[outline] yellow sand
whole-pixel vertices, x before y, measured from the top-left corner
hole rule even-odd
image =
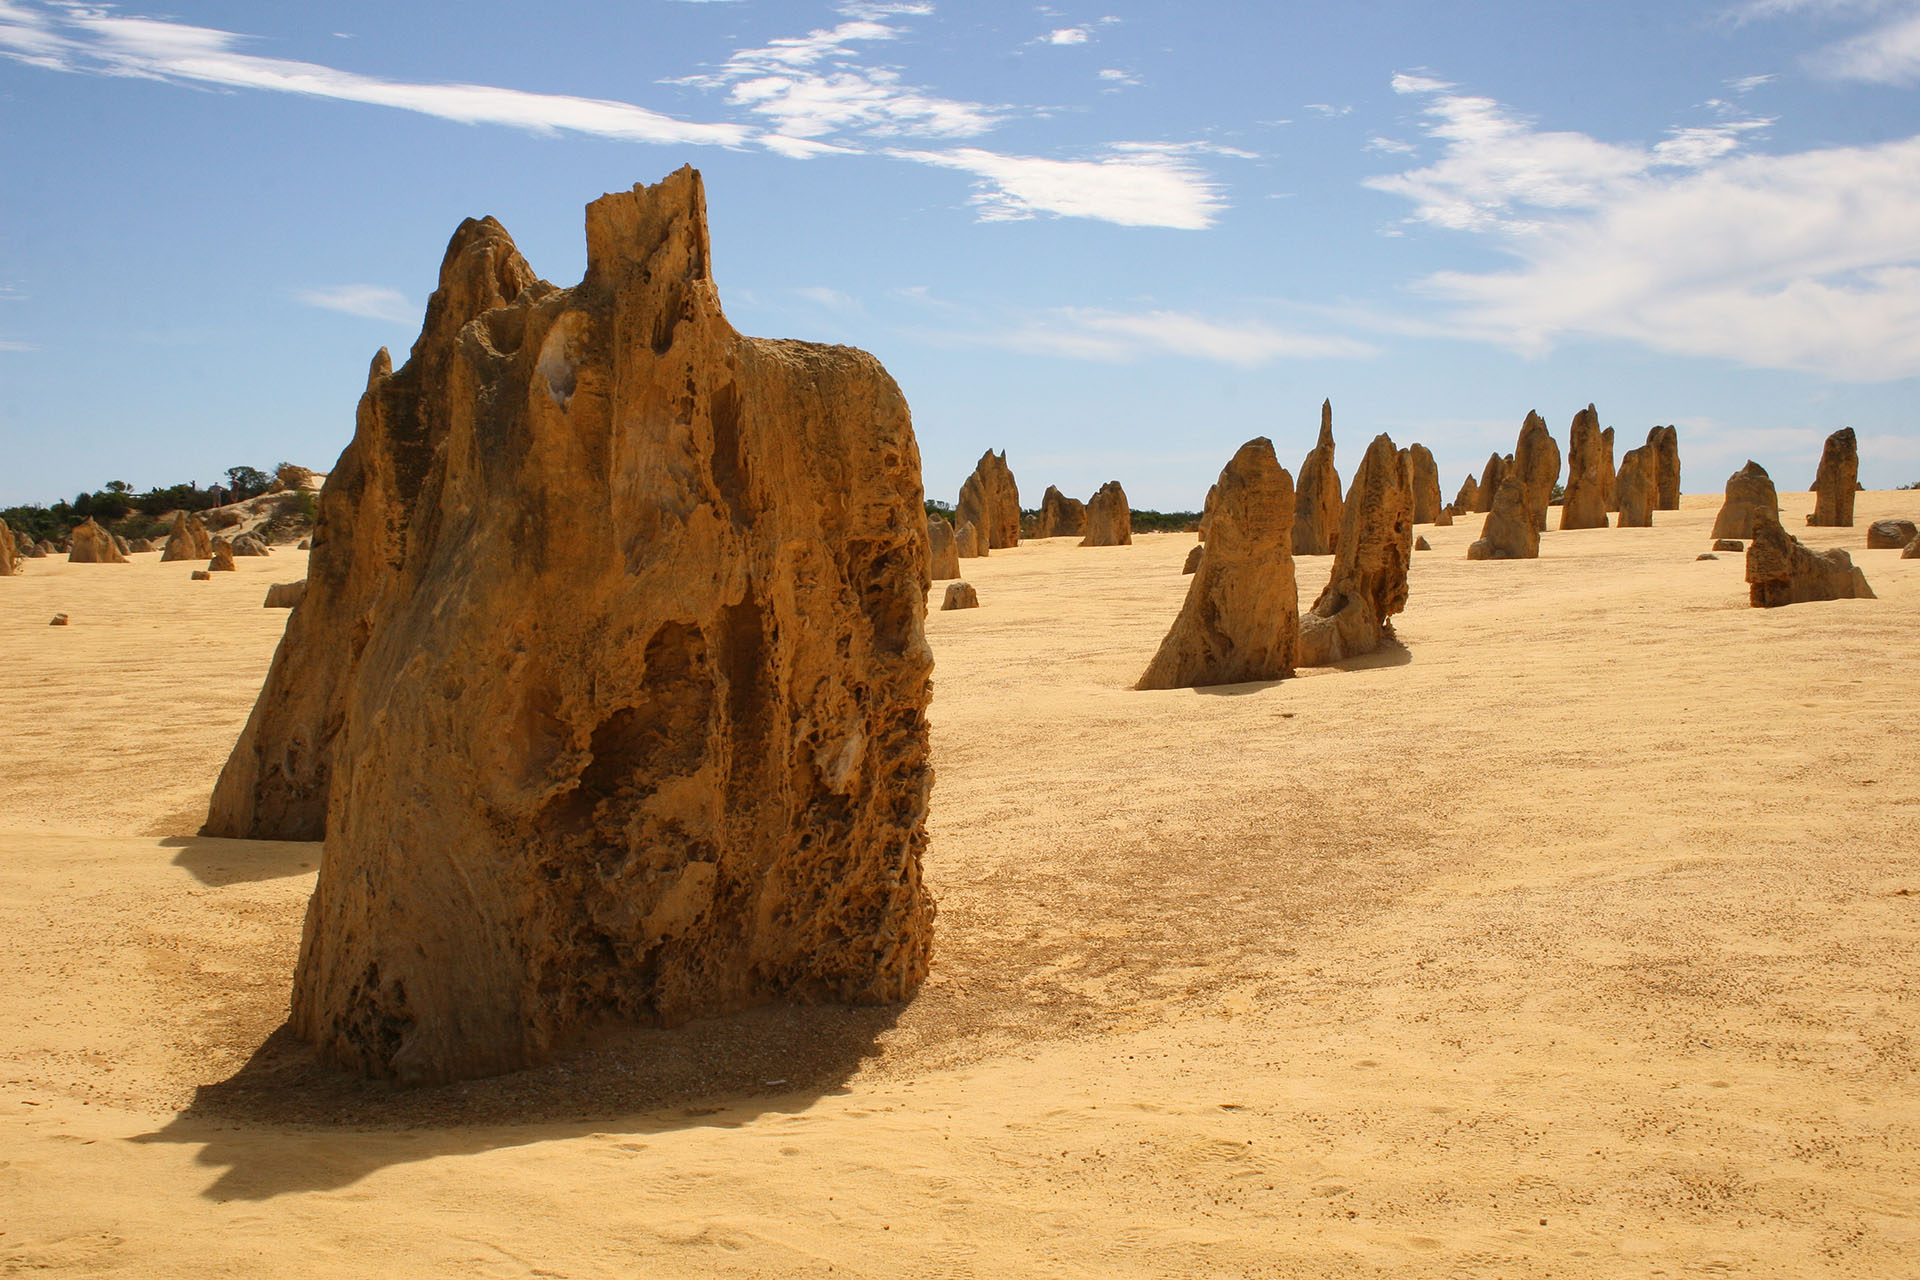
[[[174,1276],[1492,1276],[1920,1275],[1920,755],[1920,562],[1862,548],[1871,518],[1920,515],[1920,493],[1868,493],[1854,529],[1805,532],[1853,551],[1881,599],[1749,610],[1739,554],[1699,563],[1718,496],[1690,497],[1654,529],[1549,533],[1538,562],[1468,563],[1478,517],[1427,533],[1396,652],[1278,684],[1144,694],[1128,691],[1180,605],[1186,535],[1091,551],[1057,539],[962,564],[984,607],[931,615],[938,773],[927,874],[941,905],[935,976],[904,1011],[780,1010],[671,1032],[607,1032],[539,1071],[441,1090],[396,1092],[315,1073],[278,1029],[318,848],[192,838],[210,784],[250,706],[286,614],[258,607],[269,582],[301,577],[303,556],[285,551],[203,584],[149,555],[124,568],[32,560],[0,601],[0,1272]],[[1309,604],[1330,562],[1298,563]],[[1784,495],[1796,532],[1811,499]]]

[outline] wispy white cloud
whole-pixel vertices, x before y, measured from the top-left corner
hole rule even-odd
[[[1114,86],[1131,86],[1140,84],[1139,78],[1133,74],[1117,68],[1103,68],[1098,71],[1097,78],[1104,83]]]
[[[365,318],[400,324],[409,324],[418,321],[420,310],[399,291],[388,287],[365,284],[349,284],[296,291],[295,297],[303,304]]]
[[[1331,104],[1321,103],[1304,103],[1304,109],[1326,117],[1336,117],[1348,115],[1353,109],[1351,105],[1336,106]]]
[[[1727,87],[1737,94],[1745,94],[1775,80],[1777,76],[1772,73],[1758,73],[1726,80]]]
[[[37,344],[9,339],[0,339],[0,352],[22,353],[37,351],[41,349]]]
[[[1148,357],[1179,357],[1250,368],[1282,360],[1311,359],[1365,359],[1378,353],[1372,344],[1339,334],[1300,331],[1257,320],[1226,320],[1170,310],[1126,311],[1092,308],[1062,307],[1004,322],[928,335],[932,341],[1097,362],[1118,363]]]
[[[1413,155],[1418,149],[1413,145],[1402,141],[1379,136],[1375,136],[1370,138],[1364,150],[1391,155]]]
[[[1104,157],[1069,160],[1003,154],[972,147],[941,151],[899,150],[891,154],[927,164],[964,171],[977,176],[975,202],[983,221],[1007,221],[1046,215],[1091,218],[1123,225],[1199,230],[1211,226],[1227,204],[1218,184],[1183,155],[1182,147],[1135,143],[1114,145]]]
[[[836,289],[826,286],[808,286],[796,288],[793,292],[810,303],[832,310],[844,312],[857,312],[865,309],[859,299]]]
[[[1091,32],[1085,27],[1070,27],[1054,30],[1040,38],[1039,42],[1059,46],[1085,44],[1088,40]]]
[[[1413,202],[1411,221],[1490,235],[1519,265],[1492,273],[1439,272],[1423,281],[1425,291],[1451,305],[1456,330],[1537,354],[1570,334],[1628,339],[1665,352],[1721,357],[1758,366],[1807,369],[1846,379],[1875,380],[1920,374],[1920,218],[1920,137],[1873,145],[1770,155],[1743,152],[1743,140],[1767,122],[1739,121],[1675,130],[1654,146],[1602,142],[1583,134],[1543,131],[1490,99],[1465,96],[1432,81],[1402,91],[1428,94],[1428,132],[1443,144],[1442,157],[1432,165],[1369,180],[1367,185]]]
[[[1920,84],[1920,4],[1913,0],[1748,0],[1730,10],[1730,17],[1742,22],[1802,15],[1818,20],[1868,20],[1865,29],[1808,53],[1803,61],[1810,71],[1825,78],[1902,86]]]

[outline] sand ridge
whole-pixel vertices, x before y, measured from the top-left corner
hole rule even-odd
[[[1910,762],[1920,564],[1863,547],[1871,519],[1920,516],[1920,493],[1862,493],[1853,529],[1803,530],[1811,495],[1787,493],[1783,519],[1814,547],[1848,546],[1881,599],[1749,610],[1738,554],[1700,562],[1719,495],[1691,495],[1650,530],[1549,532],[1539,561],[1467,563],[1479,517],[1424,532],[1397,647],[1284,683],[1147,693],[1128,690],[1179,607],[1189,535],[1141,535],[1130,548],[1032,542],[964,565],[983,607],[930,615],[936,784],[927,875],[940,904],[933,975],[902,1010],[780,1010],[668,1032],[606,1031],[536,1072],[436,1090],[390,1091],[315,1072],[277,1030],[317,846],[200,840],[196,810],[247,712],[286,614],[258,608],[268,582],[299,577],[298,553],[282,550],[210,585],[148,555],[123,568],[37,560],[0,595],[0,634],[25,668],[5,700],[0,811],[0,1017],[0,1268],[137,1275],[466,1275],[1515,1275],[1727,1274],[1887,1276],[1920,1269],[1912,1171],[1920,1151],[1910,975],[1920,954],[1919,779]],[[1332,559],[1299,558],[1300,596],[1317,594]]]

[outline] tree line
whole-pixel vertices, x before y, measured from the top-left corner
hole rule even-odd
[[[277,489],[296,489],[313,474],[306,468],[285,461],[270,472],[249,466],[237,466],[225,470],[226,483],[203,488],[190,482],[136,492],[125,480],[111,480],[95,491],[78,493],[71,501],[62,500],[47,504],[28,504],[0,509],[0,516],[12,531],[26,533],[33,541],[65,539],[73,528],[90,518],[126,536],[150,536],[146,527],[174,510],[195,512],[246,500]],[[136,524],[138,529],[115,527]]]

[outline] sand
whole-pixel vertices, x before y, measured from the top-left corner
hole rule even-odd
[[[1089,550],[1055,539],[964,562],[983,607],[927,616],[937,660],[929,880],[941,904],[934,977],[902,1010],[782,1009],[667,1032],[607,1029],[536,1072],[442,1089],[397,1092],[319,1072],[279,1028],[319,846],[206,840],[191,834],[288,615],[258,607],[269,583],[301,577],[303,555],[285,549],[204,584],[146,554],[123,568],[38,560],[0,587],[0,941],[0,1271],[144,1276],[1600,1276],[1920,1274],[1920,1080],[1916,1080],[1920,781],[1910,729],[1920,711],[1920,563],[1863,547],[1871,519],[1920,515],[1920,493],[1861,493],[1854,529],[1806,531],[1853,552],[1881,599],[1750,610],[1738,554],[1699,562],[1719,496],[1691,496],[1649,530],[1549,532],[1538,562],[1468,563],[1479,517],[1425,532],[1397,649],[1282,683],[1160,693],[1129,691],[1180,605],[1190,535]],[[1314,598],[1331,561],[1300,559],[1301,596]],[[1782,495],[1796,533],[1811,495]]]

